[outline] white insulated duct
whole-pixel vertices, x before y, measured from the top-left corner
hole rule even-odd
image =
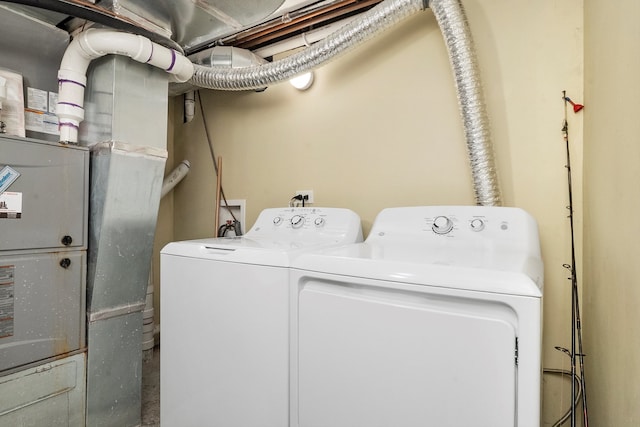
[[[84,119],[84,92],[87,80],[86,76],[87,68],[92,60],[109,54],[117,54],[127,56],[141,63],[147,63],[164,70],[172,75],[174,82],[185,82],[193,75],[193,64],[187,59],[175,50],[166,48],[141,36],[111,30],[89,29],[78,35],[69,46],[64,54],[58,74],[59,90],[59,99],[56,112],[59,120],[60,141],[64,143],[76,143],[79,125]]]
[[[261,65],[241,68],[195,66],[191,83],[197,86],[211,89],[226,90],[257,90],[278,82],[284,81],[324,64],[353,47],[367,40],[426,7],[425,0],[386,0],[361,15],[355,20],[349,23],[326,38],[297,53],[280,60]]]

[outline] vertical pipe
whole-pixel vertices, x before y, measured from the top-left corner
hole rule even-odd
[[[219,213],[221,202],[221,189],[222,167],[222,159],[219,155],[217,166],[217,183],[215,203],[215,234],[217,238],[220,225],[219,220]]]

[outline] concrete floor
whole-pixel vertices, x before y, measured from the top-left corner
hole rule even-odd
[[[143,363],[142,390],[142,427],[160,427],[160,350],[158,345],[153,350],[153,356]]]

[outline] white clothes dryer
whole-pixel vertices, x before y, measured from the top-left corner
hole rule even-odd
[[[291,427],[470,427],[540,427],[542,264],[536,223],[528,214],[517,208],[462,206],[388,208],[379,214],[365,242],[301,255],[292,264],[292,284]]]
[[[161,252],[161,425],[167,427],[282,427],[289,425],[289,297],[290,263],[297,256],[310,250],[362,241],[360,218],[351,210],[334,208],[279,208],[263,210],[250,231],[241,237],[208,239],[169,243]]]

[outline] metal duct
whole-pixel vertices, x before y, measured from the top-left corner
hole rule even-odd
[[[433,10],[445,40],[454,74],[473,178],[476,204],[486,206],[501,206],[501,199],[490,139],[489,123],[484,102],[472,39],[464,11],[460,0],[385,0],[325,39],[300,52],[278,61],[263,65],[240,68],[194,66],[194,74],[190,83],[200,87],[222,90],[253,90],[286,80],[325,63],[351,48],[371,38],[404,19],[428,6]]]
[[[463,120],[468,152],[473,176],[476,204],[486,206],[501,206],[501,200],[496,170],[493,155],[488,116],[486,111],[473,43],[466,17],[460,0],[430,0],[430,7],[434,13],[445,40],[455,80],[461,114]]]

